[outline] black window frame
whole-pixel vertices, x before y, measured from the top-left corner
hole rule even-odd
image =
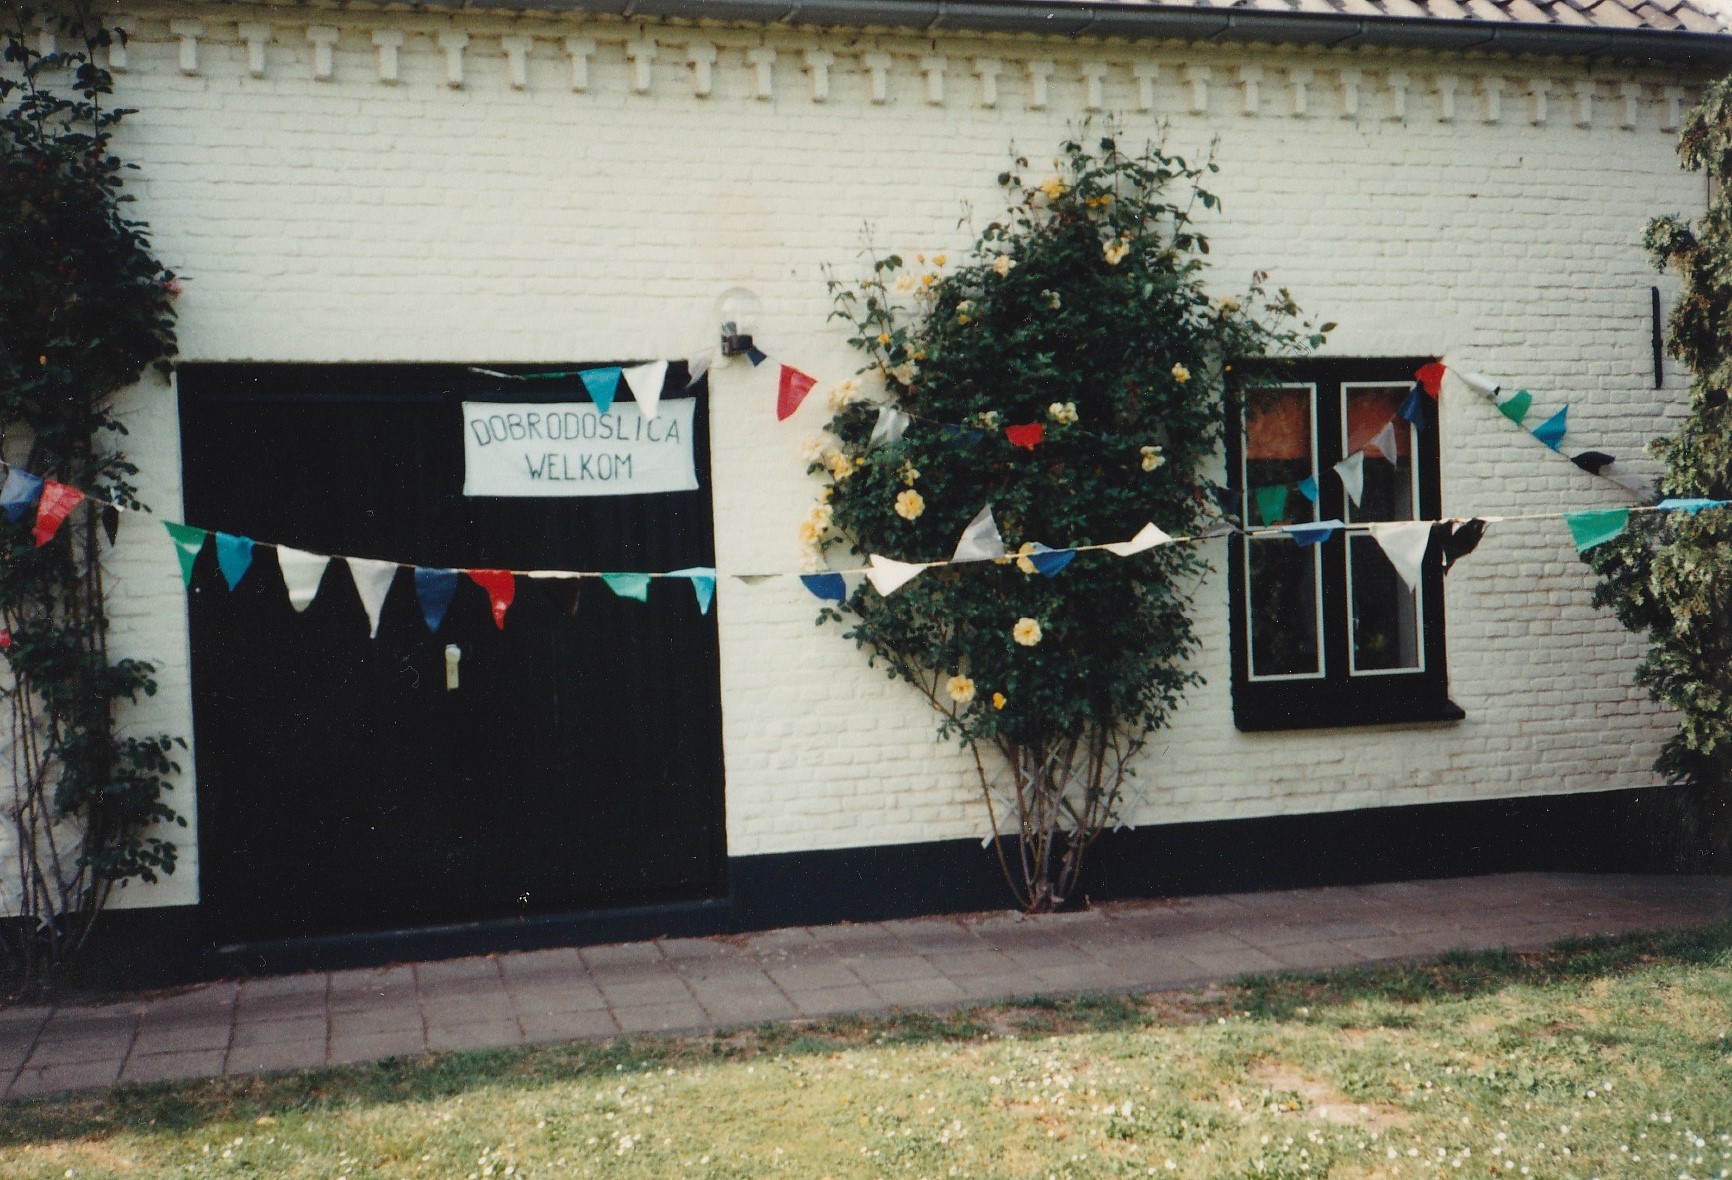
[[[1466,713],[1449,699],[1443,573],[1435,533],[1427,549],[1421,579],[1420,670],[1353,674],[1351,668],[1352,623],[1348,590],[1348,533],[1338,533],[1321,544],[1322,674],[1301,679],[1253,680],[1250,675],[1250,643],[1246,573],[1250,540],[1237,534],[1229,538],[1230,636],[1234,722],[1240,731],[1259,732],[1461,720]],[[1345,457],[1341,431],[1320,428],[1323,422],[1340,420],[1344,384],[1413,385],[1415,371],[1435,357],[1317,359],[1291,362],[1251,375],[1259,385],[1310,385],[1316,388],[1314,441],[1318,487],[1317,519],[1347,519],[1345,491],[1329,468]],[[1421,397],[1424,418],[1415,453],[1418,488],[1417,520],[1441,519],[1440,438],[1436,401]],[[1229,486],[1240,494],[1250,523],[1251,489],[1244,487],[1242,456],[1245,437],[1243,398],[1231,398],[1228,405],[1227,464]]]

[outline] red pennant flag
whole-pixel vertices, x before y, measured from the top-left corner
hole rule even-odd
[[[507,612],[512,604],[515,593],[515,575],[509,570],[474,569],[465,571],[470,579],[483,588],[489,596],[494,621],[498,629],[503,629]]]
[[[1004,431],[1006,438],[1015,446],[1032,451],[1044,439],[1044,426],[1040,423],[1007,426]]]
[[[783,363],[780,368],[777,414],[778,420],[785,420],[795,413],[815,384],[817,380]]]
[[[1421,385],[1425,393],[1433,399],[1437,399],[1440,394],[1441,384],[1446,368],[1443,364],[1434,361],[1420,367],[1414,374],[1415,378]]]
[[[35,526],[33,532],[37,546],[42,546],[52,539],[69,513],[85,498],[83,493],[74,487],[51,480],[45,480],[38,505]]]

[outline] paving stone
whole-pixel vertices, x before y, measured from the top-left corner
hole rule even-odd
[[[483,980],[497,983],[500,978],[500,969],[495,958],[491,956],[472,957],[424,962],[414,964],[414,972],[418,986],[424,989],[432,985],[459,985],[470,982]]]
[[[1369,960],[1428,957],[1463,948],[1465,941],[1460,931],[1417,933],[1347,940],[1346,946]]]
[[[713,1023],[720,1025],[753,1024],[797,1018],[800,1014],[799,1009],[782,993],[772,988],[768,989],[697,991],[698,1001]]]
[[[345,1064],[416,1055],[426,1052],[428,1047],[423,1031],[418,1027],[412,1030],[400,1029],[340,1035],[333,1032],[328,1055],[329,1064]]]
[[[516,1011],[510,996],[500,987],[490,994],[422,997],[420,1011],[427,1025],[451,1025],[515,1019]]]
[[[208,1050],[224,1050],[229,1046],[233,1028],[231,1018],[204,1015],[188,1016],[159,1016],[152,1014],[143,1018],[132,1048],[133,1056]]]
[[[863,981],[875,988],[878,983],[943,978],[943,974],[924,957],[906,954],[896,956],[868,957],[849,964],[851,971]]]
[[[1293,944],[1357,938],[1379,937],[1392,932],[1388,929],[1368,922],[1342,921],[1294,921],[1283,923],[1236,927],[1232,932],[1235,937],[1256,946],[1267,948]]]
[[[428,1025],[426,1037],[427,1048],[435,1051],[458,1050],[475,1050],[514,1046],[523,1043],[522,1029],[516,1018],[506,1020],[498,1019],[446,1025]]]
[[[954,980],[968,999],[975,1001],[993,1001],[1034,996],[1043,990],[1039,979],[1031,972],[1011,972],[999,974],[982,974],[959,977]]]
[[[331,973],[328,1002],[332,1010],[368,1007],[379,1002],[405,997],[413,997],[416,989],[413,967],[407,965],[396,965],[391,967],[351,970]]]
[[[135,1050],[122,1069],[119,1080],[123,1084],[138,1084],[195,1079],[217,1075],[222,1072],[227,1047],[186,1051],[140,1053]]]
[[[231,1048],[225,1062],[225,1072],[231,1074],[245,1074],[296,1070],[317,1067],[326,1063],[326,1042],[323,1036],[316,1039],[267,1042]]]
[[[236,1022],[232,1044],[235,1049],[286,1043],[317,1043],[322,1051],[328,1032],[326,1017],[322,1013],[317,1016],[255,1022]]]
[[[232,981],[222,981],[189,988],[182,992],[157,999],[146,1008],[145,1016],[162,1015],[174,1013],[201,1014],[232,1011],[240,990],[240,983]]]
[[[613,1014],[623,1032],[676,1032],[703,1029],[710,1027],[710,1021],[706,1013],[689,997],[684,1003],[666,1003],[616,1007]]]
[[[1044,967],[1031,968],[1029,973],[1041,989],[1069,993],[1089,991],[1123,991],[1126,985],[1123,973],[1098,962],[1086,961],[1082,962],[1060,963]]]
[[[740,960],[747,957],[747,952],[739,946],[714,938],[691,938],[687,939],[663,939],[658,941],[663,956],[668,962],[676,963],[717,960]]]
[[[956,981],[940,976],[925,978],[911,978],[875,981],[869,981],[869,986],[885,1005],[897,1007],[919,1007],[954,1003],[968,998],[968,994]]]
[[[691,994],[684,982],[668,969],[652,973],[638,973],[617,977],[610,974],[600,974],[595,977],[595,982],[607,999],[610,1006],[615,1008],[690,1002]]]
[[[1224,979],[1230,979],[1247,974],[1282,970],[1284,965],[1278,960],[1263,951],[1244,945],[1237,949],[1224,949],[1216,951],[1187,951],[1183,957],[1196,964],[1200,971]]]
[[[860,978],[844,964],[832,958],[804,957],[788,964],[766,966],[766,974],[779,986],[788,990],[810,990],[854,986],[860,984]]]
[[[113,1085],[119,1077],[122,1061],[117,1058],[72,1063],[58,1062],[29,1066],[22,1070],[7,1091],[7,1097],[19,1097],[57,1092],[99,1088]]]
[[[658,943],[644,942],[579,948],[581,957],[592,973],[599,969],[632,965],[658,964],[665,961]]]
[[[620,1025],[606,1008],[566,1011],[539,1012],[522,1015],[520,1022],[526,1040],[532,1043],[553,1043],[613,1036],[620,1032]]]
[[[952,952],[928,951],[923,957],[945,975],[957,979],[985,975],[1001,975],[1017,973],[1019,969],[1017,963],[1009,957],[990,948],[970,951]]]
[[[945,919],[914,919],[884,924],[909,948],[921,952],[956,953],[980,949],[983,945],[972,932],[956,921]]]
[[[865,1014],[884,1010],[885,1002],[869,988],[861,983],[849,986],[803,990],[788,989],[789,998],[803,1015],[810,1016],[824,1016],[846,1014]]]
[[[240,982],[238,989],[239,999],[246,1000],[273,996],[296,995],[325,995],[330,985],[331,977],[323,973],[304,973],[293,975],[250,978]]]
[[[388,1007],[367,1010],[345,1011],[332,1011],[330,1018],[330,1029],[332,1040],[411,1031],[419,1035],[425,1025],[423,1016],[418,1007],[396,1003]]]
[[[520,1017],[531,1013],[544,1014],[604,1010],[608,1004],[601,990],[585,977],[581,976],[574,980],[561,982],[550,979],[530,987],[512,987],[509,991],[512,1005]]]
[[[1368,958],[1345,943],[1324,940],[1303,942],[1288,942],[1273,946],[1259,947],[1288,968],[1303,970],[1313,970],[1364,964]]]

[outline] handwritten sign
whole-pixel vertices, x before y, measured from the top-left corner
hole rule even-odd
[[[535,497],[615,496],[697,490],[693,445],[694,398],[662,400],[657,418],[645,419],[634,403],[618,403],[605,413],[591,403],[463,403],[466,496]]]

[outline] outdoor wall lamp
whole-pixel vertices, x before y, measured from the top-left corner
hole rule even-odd
[[[747,354],[754,346],[753,338],[761,308],[761,301],[749,288],[733,287],[724,291],[716,300],[715,309],[720,328],[720,350],[724,358]]]

